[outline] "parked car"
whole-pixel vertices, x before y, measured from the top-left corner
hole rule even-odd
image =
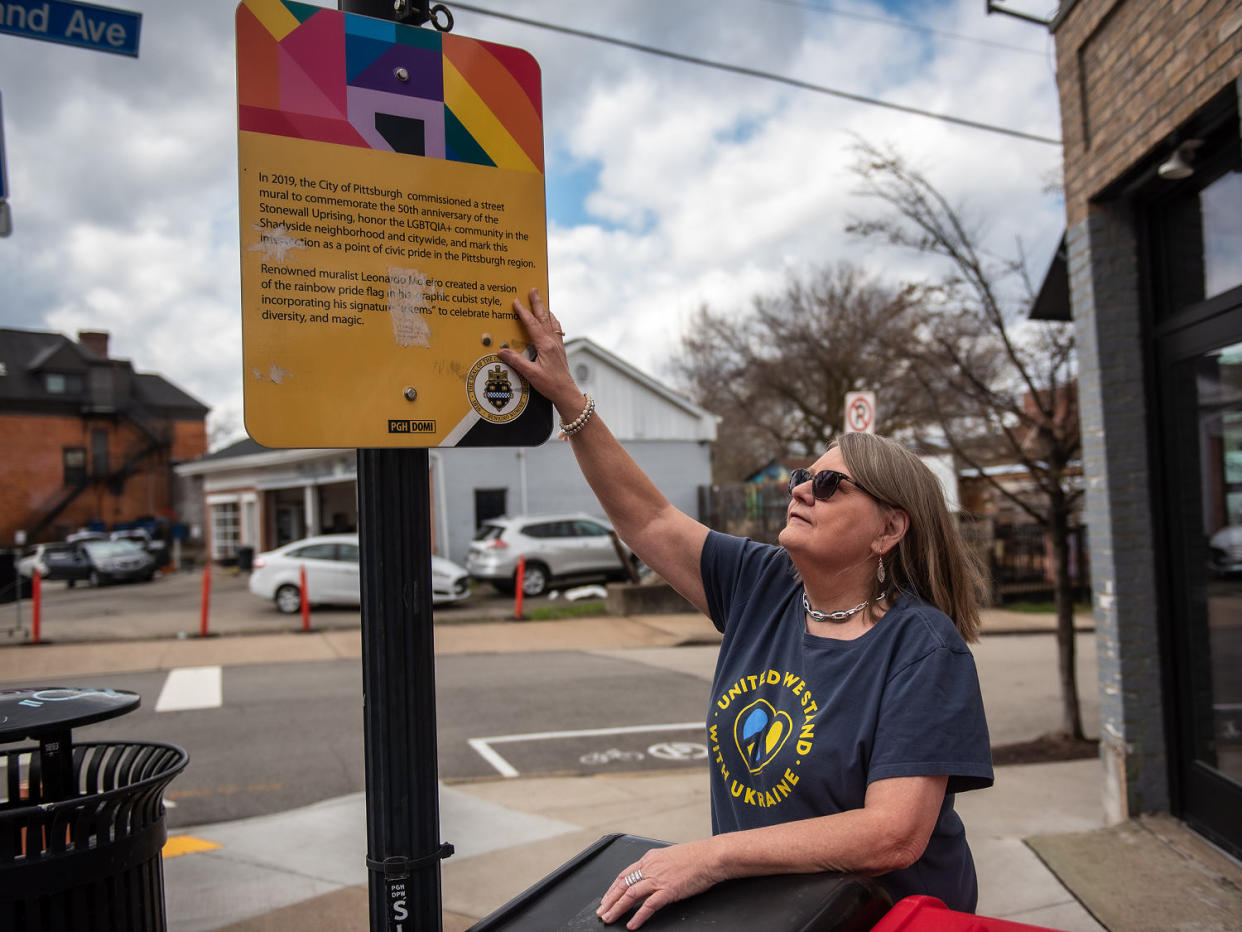
[[[145,528],[138,527],[112,531],[109,535],[110,540],[130,540],[140,545],[149,552],[156,553],[166,549],[165,542],[152,534]]]
[[[131,541],[141,547],[152,556],[158,569],[170,562],[170,555],[165,541],[154,535],[145,527],[134,527],[129,529],[113,530],[109,535],[109,540],[124,540]]]
[[[360,605],[359,547],[357,534],[332,534],[306,538],[254,556],[249,583],[250,592],[273,601],[280,612],[297,613],[301,606],[300,570],[306,568],[308,601],[312,604]],[[433,555],[431,559],[433,604],[445,604],[467,598],[470,590],[470,576],[464,569],[449,560]]]
[[[156,559],[139,544],[126,540],[87,540],[76,545],[85,553],[90,566],[87,578],[93,587],[115,582],[136,581],[150,581],[156,573]]]
[[[143,547],[131,541],[115,541],[85,537],[70,543],[37,545],[29,555],[18,562],[19,573],[30,576],[37,569],[44,580],[66,580],[71,587],[78,580],[87,580],[93,587],[115,582],[143,580],[148,581],[155,575],[156,561]]]
[[[604,579],[630,579],[628,563],[636,572],[640,566],[638,559],[618,540],[607,521],[581,513],[555,515],[531,515],[495,518],[484,522],[476,533],[468,552],[466,566],[473,578],[488,581],[504,594],[515,592],[518,559],[524,557],[523,593],[532,596],[542,595],[555,583]]]
[[[32,578],[36,570],[43,580],[66,580],[71,587],[77,580],[85,580],[89,577],[90,567],[88,558],[78,545],[69,543],[42,543],[29,548],[25,555],[18,560],[17,567],[20,574]]]
[[[68,534],[65,539],[65,543],[76,543],[94,540],[108,540],[108,534],[102,531],[89,530],[84,529]]]
[[[1242,525],[1227,525],[1211,536],[1209,543],[1209,551],[1212,568],[1219,574],[1235,573],[1242,569]]]

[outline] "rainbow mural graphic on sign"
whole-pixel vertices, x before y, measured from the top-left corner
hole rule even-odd
[[[282,0],[246,0],[237,10],[239,125],[240,130],[538,173],[544,169],[540,71],[533,57],[519,49]]]

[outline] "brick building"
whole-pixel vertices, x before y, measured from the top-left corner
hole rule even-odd
[[[92,523],[111,526],[147,518],[174,518],[172,465],[201,456],[206,451],[205,406],[160,376],[135,372],[130,362],[108,357],[108,333],[82,331],[76,341],[57,333],[0,328],[0,546],[13,546],[20,530],[28,543],[61,539],[67,533]]]
[[[1191,827],[1236,854],[1242,851],[1242,582],[1212,555],[1223,530],[1242,523],[1242,139],[1239,128],[1242,69],[1242,7],[1234,0],[1065,0],[1049,25],[1055,38],[1063,139],[1068,283],[1079,348],[1079,397],[1100,675],[1101,745],[1106,810],[1116,820],[1151,812],[1171,812]]]

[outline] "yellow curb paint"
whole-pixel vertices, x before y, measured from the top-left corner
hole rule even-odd
[[[221,847],[220,844],[186,835],[169,837],[162,851],[163,857],[169,858],[191,853],[212,850]]]

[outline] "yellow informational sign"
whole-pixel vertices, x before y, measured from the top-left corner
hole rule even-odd
[[[511,304],[534,286],[547,294],[546,223],[539,68],[523,50],[282,0],[246,0],[237,10],[243,338],[246,429],[256,441],[270,447],[395,447],[535,445],[551,435],[551,406],[495,355],[503,344],[523,351],[527,340]]]

